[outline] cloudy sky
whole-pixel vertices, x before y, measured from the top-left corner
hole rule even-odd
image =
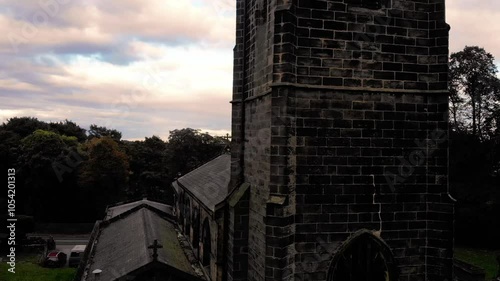
[[[14,116],[33,116],[45,121],[71,120],[85,127],[94,124],[117,129],[123,133],[124,139],[142,139],[147,136],[156,135],[166,139],[170,130],[187,127],[196,128],[218,135],[225,135],[230,130],[230,105],[232,82],[232,53],[235,21],[234,0],[116,0],[110,1],[88,0],[54,0],[28,1],[0,0],[0,102],[0,123]],[[466,45],[480,45],[500,60],[500,0],[447,0],[447,21],[452,26],[450,51],[459,51]]]

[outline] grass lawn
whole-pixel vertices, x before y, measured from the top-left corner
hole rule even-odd
[[[10,267],[3,261],[0,265],[0,280],[13,281],[72,281],[73,278],[76,272],[76,268],[45,268],[40,266],[36,263],[37,259],[37,256],[30,256],[26,257],[21,257],[19,261],[16,261],[15,275],[7,271]]]
[[[498,264],[496,260],[496,255],[500,252],[496,251],[479,249],[465,248],[455,248],[455,258],[479,267],[484,269],[486,274],[486,280],[492,280],[496,275],[498,271]]]

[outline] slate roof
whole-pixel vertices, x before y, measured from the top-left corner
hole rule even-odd
[[[230,172],[231,156],[228,154],[224,154],[179,178],[177,182],[184,188],[191,193],[207,207],[214,212],[216,205],[225,199],[228,194],[228,186],[230,178]],[[176,186],[174,182],[174,189]]]
[[[93,280],[92,272],[96,269],[101,269],[100,280],[113,280],[125,276],[129,273],[153,262],[152,250],[147,247],[152,245],[156,238],[163,248],[158,249],[158,262],[165,264],[191,276],[196,280],[203,279],[203,274],[194,262],[188,260],[186,250],[181,245],[177,235],[181,235],[175,227],[174,223],[162,217],[156,212],[147,207],[143,207],[132,211],[119,217],[103,222],[99,233],[96,239],[92,241],[93,245],[90,261],[87,266],[84,274],[82,280]]]
[[[161,211],[168,214],[173,214],[173,209],[171,206],[157,202],[148,200],[146,199],[136,201],[119,205],[109,206],[106,212],[106,220],[120,215],[132,209],[144,204],[144,205],[148,205]]]

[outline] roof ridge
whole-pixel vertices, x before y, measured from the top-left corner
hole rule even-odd
[[[148,233],[146,230],[147,226],[151,224],[150,219],[150,217],[146,215],[146,210],[150,210],[146,208],[142,208],[139,210],[142,214],[142,219],[143,225],[142,229],[141,229],[144,235],[144,245],[143,249],[145,250],[146,256],[147,258],[148,256],[148,262],[145,264],[147,264],[154,261],[152,257],[152,256],[149,255],[148,243],[149,245],[148,238]]]
[[[130,204],[142,201],[148,201],[161,204],[168,205],[167,202],[163,202],[156,199],[151,198],[151,199],[146,196],[146,197],[131,199],[123,201],[117,202],[107,205],[107,209],[110,208],[114,208],[123,205]]]

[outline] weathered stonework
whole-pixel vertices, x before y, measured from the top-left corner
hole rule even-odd
[[[372,1],[346,0],[267,0],[248,1],[238,0],[237,5],[237,40],[234,63],[232,170],[230,188],[234,189],[245,183],[249,185],[249,198],[237,207],[229,208],[230,224],[241,222],[248,223],[248,237],[242,237],[241,231],[230,225],[228,235],[228,280],[328,280],[332,261],[344,242],[355,233],[368,230],[390,247],[397,269],[398,280],[451,280],[453,237],[453,205],[448,193],[447,147],[448,129],[447,65],[448,57],[448,26],[445,22],[444,0],[394,0]],[[242,253],[240,243],[248,239],[248,253]]]
[[[222,246],[218,247],[223,240],[223,224],[222,219],[217,219],[217,215],[203,205],[196,197],[191,195],[182,188],[179,188],[179,192],[175,207],[178,221],[179,228],[184,236],[184,239],[190,243],[194,256],[197,260],[201,261],[202,265],[206,267],[205,273],[212,280],[222,280],[224,269],[222,265],[223,253]],[[210,247],[205,247],[206,240],[205,227],[210,234]],[[210,260],[208,265],[203,264],[203,257],[209,254]],[[209,249],[209,253],[204,252]]]

